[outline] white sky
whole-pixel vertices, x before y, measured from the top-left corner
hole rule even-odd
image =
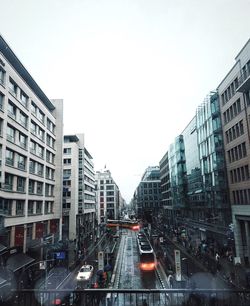
[[[250,0],[244,0],[119,0],[0,0],[0,31],[15,53],[49,98],[64,98],[64,134],[84,133],[87,148],[93,156],[96,170],[102,170],[106,164],[127,202],[131,199],[145,169],[150,165],[157,165],[173,140],[185,127],[195,114],[196,107],[201,103],[208,92],[214,90],[233,65],[235,57],[250,36]]]

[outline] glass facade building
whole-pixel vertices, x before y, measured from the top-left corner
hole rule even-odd
[[[205,205],[202,218],[208,222],[217,223],[218,221],[221,225],[225,225],[230,221],[229,202],[227,194],[227,180],[223,144],[222,128],[221,123],[218,95],[217,93],[211,92],[206,98],[204,102],[197,110],[196,117],[199,154],[200,162]]]

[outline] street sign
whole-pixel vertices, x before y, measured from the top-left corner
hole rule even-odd
[[[176,277],[176,281],[181,281],[181,264],[180,251],[178,250],[174,250],[175,257],[175,261]]]
[[[40,270],[45,270],[46,268],[46,261],[43,261],[39,263],[39,266]]]
[[[104,253],[105,252],[101,251],[99,252],[98,253],[98,270],[103,270],[104,268]]]

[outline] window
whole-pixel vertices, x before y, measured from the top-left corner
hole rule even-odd
[[[26,149],[27,147],[27,136],[26,136],[23,134],[19,132],[19,144],[21,147]]]
[[[2,199],[0,199],[0,214],[7,215],[9,215],[10,217],[12,210],[12,200]]]
[[[44,119],[45,117],[44,113],[40,110],[39,110],[37,115],[39,122],[40,120],[43,124],[44,123]]]
[[[25,178],[21,177],[17,177],[17,191],[20,192],[25,192],[25,180],[26,182]]]
[[[50,121],[52,120],[47,119],[47,129],[54,134],[55,130],[55,125]]]
[[[71,164],[71,159],[64,159],[64,164],[69,164],[67,165]]]
[[[43,169],[44,166],[42,164],[38,163],[37,163],[37,173],[39,176],[43,176],[43,171],[44,167]]]
[[[44,141],[44,129],[43,131],[40,127],[38,130],[38,136],[40,139]]]
[[[65,177],[69,177],[71,174],[71,169],[64,169],[63,172],[63,176]]]
[[[8,115],[14,119],[16,119],[16,107],[9,99],[8,108]]]
[[[22,170],[25,170],[26,164],[26,158],[24,156],[20,155],[18,155],[18,168]]]
[[[42,195],[43,191],[43,183],[41,182],[37,182],[37,193],[38,195]]]
[[[24,211],[25,201],[21,200],[16,200],[16,215],[24,215]]]
[[[37,153],[39,157],[43,158],[44,154],[44,151],[43,146],[42,148],[39,144],[38,146],[38,152]]]
[[[3,120],[4,119],[0,118],[0,136],[3,136]]]
[[[36,143],[35,142],[31,140],[30,143],[30,152],[34,154],[36,154]]]
[[[21,90],[20,97],[21,102],[26,108],[27,106],[28,100],[28,96]]]
[[[31,133],[36,134],[36,124],[32,121],[31,120],[30,127]]]
[[[5,72],[1,66],[0,69],[0,83],[3,84],[4,84],[5,80]]]
[[[17,89],[18,87],[16,83],[10,78],[9,79],[9,89],[12,94],[16,96],[17,94]]]
[[[13,175],[8,173],[5,173],[5,189],[8,190],[12,191],[13,189]]]
[[[36,204],[36,214],[41,214],[42,212],[42,201],[37,201]]]
[[[67,154],[71,154],[71,148],[64,148],[64,152],[62,153]]]
[[[29,172],[31,173],[35,173],[35,161],[31,160],[30,159],[29,166]]]
[[[28,215],[32,215],[34,212],[34,201],[29,200],[28,203]]]
[[[20,112],[19,119],[19,123],[26,128],[27,126],[28,118],[21,110]]]
[[[35,194],[35,181],[33,180],[29,180],[29,194]]]
[[[3,93],[0,92],[0,109],[3,110],[4,104],[4,97],[5,97]]]
[[[34,102],[32,100],[31,105],[31,112],[34,114],[36,114],[36,110],[37,108]]]
[[[8,149],[6,149],[6,160],[5,158],[6,165],[10,166],[14,166],[14,152]]]
[[[53,202],[49,201],[45,201],[45,214],[48,214],[53,212]]]

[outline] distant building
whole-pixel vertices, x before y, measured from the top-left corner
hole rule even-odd
[[[136,199],[136,203],[137,207],[136,211],[139,218],[144,218],[147,214],[151,216],[157,216],[159,211],[162,206],[160,188],[161,183],[160,178],[160,170],[158,165],[153,167],[148,167],[145,171],[142,177],[141,181],[136,189],[134,196]]]
[[[96,171],[96,182],[97,204],[97,214],[98,230],[99,228],[98,235],[99,235],[103,232],[107,219],[118,219],[120,215],[120,211],[122,203],[120,202],[122,198],[121,199],[121,194],[119,188],[112,177],[111,173],[108,169],[103,171]]]
[[[24,253],[29,252],[37,252],[38,257],[43,256],[42,252],[44,243],[51,244],[61,239],[62,163],[63,119],[63,100],[49,100],[45,94],[19,60],[4,39],[0,35],[0,161],[0,240],[0,254],[4,244],[6,248],[20,247]]]
[[[75,240],[79,249],[82,249],[88,247],[90,243],[94,241],[95,230],[96,210],[95,178],[94,165],[92,159],[92,157],[88,151],[84,143],[84,134],[79,134],[75,135],[64,135],[63,158],[63,234],[64,238],[68,238],[70,240]]]
[[[225,148],[225,152],[227,168],[227,173],[229,180],[229,186],[230,198],[234,228],[234,232],[236,251],[236,255],[240,257],[242,262],[249,263],[250,261],[250,179],[249,170],[250,148],[250,120],[249,122],[250,114],[250,39],[236,57],[236,62],[228,73],[219,85],[217,90],[219,95],[221,111],[221,117]]]

